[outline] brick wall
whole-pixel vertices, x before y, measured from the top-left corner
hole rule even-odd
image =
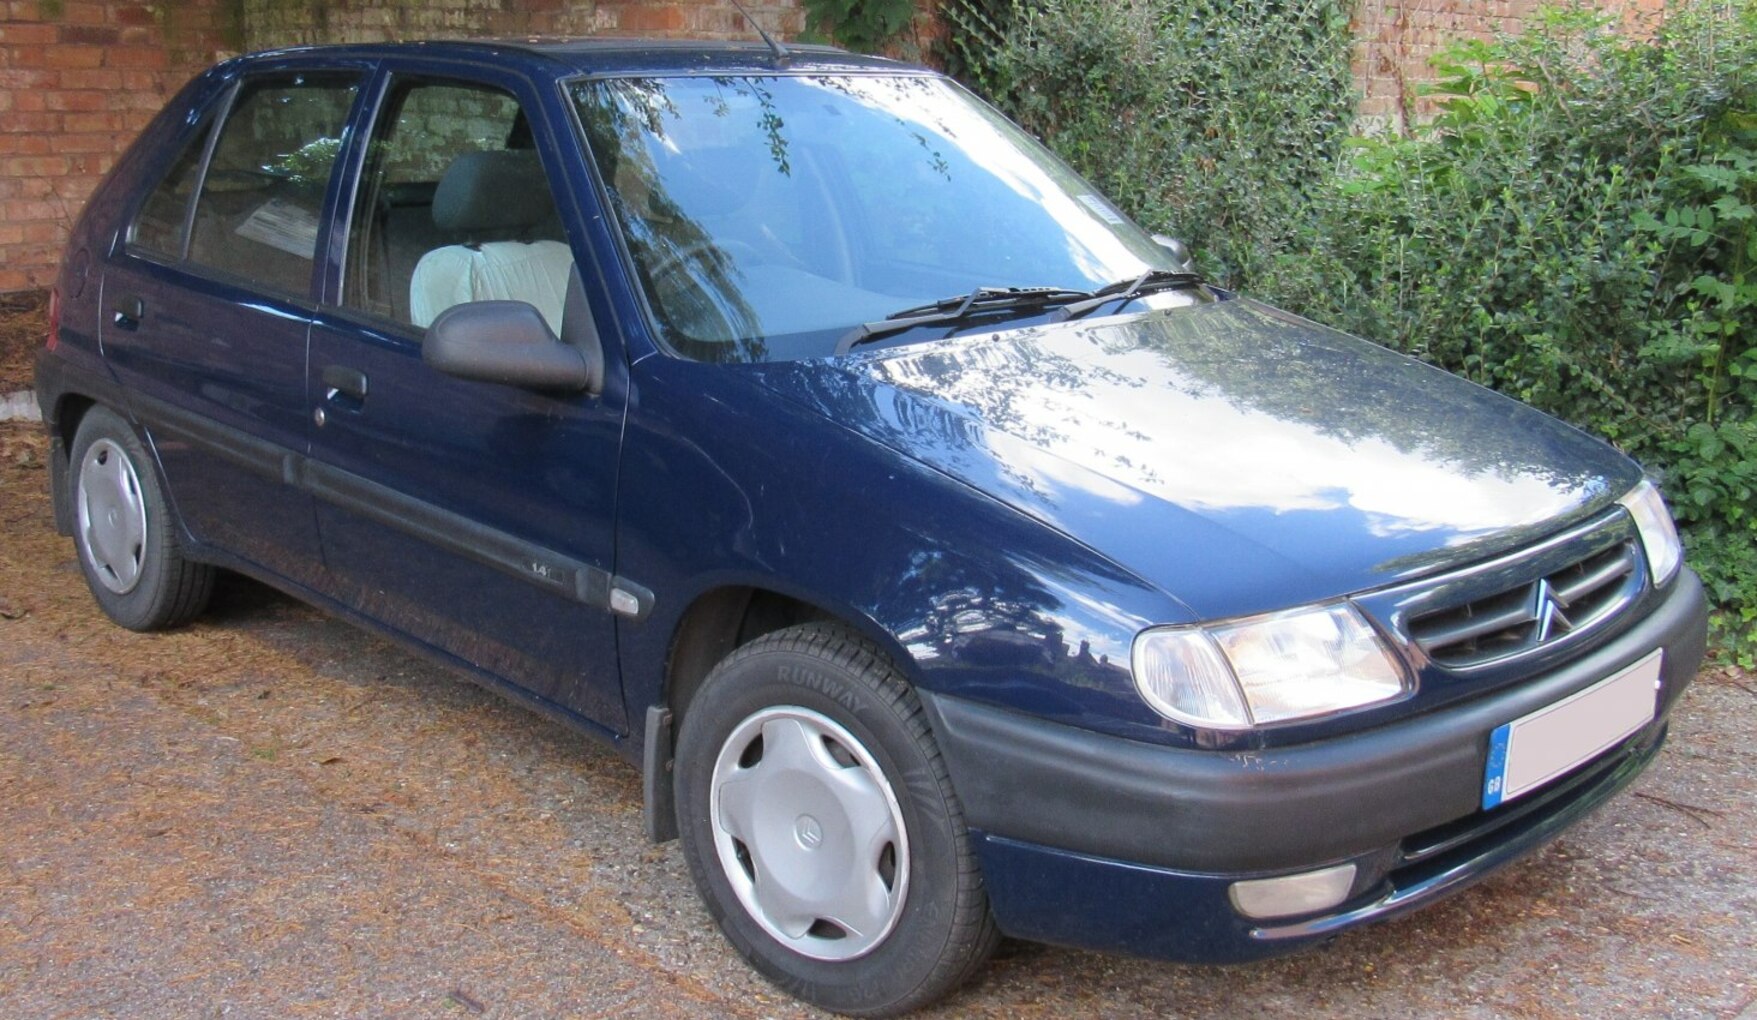
[[[179,0],[154,4],[111,0],[0,0],[0,293],[44,287],[51,281],[71,219],[125,145],[175,90],[224,50],[227,22],[223,0]]]
[[[727,0],[436,0],[404,0],[393,5],[377,0],[233,0],[242,6],[245,36],[251,49],[316,42],[372,42],[398,39],[525,35],[624,35],[724,39],[753,39],[742,17]],[[789,38],[798,34],[804,17],[795,0],[747,0],[746,5],[767,30]]]
[[[750,38],[744,21],[727,0],[87,0],[0,0],[0,293],[42,288],[51,282],[71,218],[122,149],[174,90],[217,58],[231,52],[313,42],[355,42],[478,35],[605,34],[711,38]],[[1365,95],[1362,113],[1367,120],[1396,127],[1413,104],[1417,83],[1427,78],[1427,62],[1444,39],[1518,30],[1539,0],[1358,0],[1356,71]],[[747,5],[769,31],[793,38],[804,22],[796,0],[748,0]],[[1598,0],[1600,6],[1624,12],[1637,32],[1664,0]]]
[[[739,15],[726,0],[598,0],[323,0],[0,0],[0,294],[48,287],[53,278],[72,217],[126,145],[178,87],[219,58],[239,51],[314,42],[351,42],[489,35],[608,34],[708,38],[750,38]],[[803,17],[794,0],[752,0],[747,4],[767,28],[790,37],[800,32]]]
[[[1357,42],[1354,71],[1364,96],[1360,114],[1366,125],[1400,130],[1406,126],[1406,117],[1432,112],[1432,105],[1418,98],[1420,84],[1432,79],[1429,62],[1448,41],[1469,37],[1490,38],[1498,34],[1517,34],[1541,5],[1540,0],[1358,0],[1353,27]],[[1598,0],[1593,6],[1622,15],[1627,30],[1636,35],[1650,31],[1663,8],[1664,0]]]

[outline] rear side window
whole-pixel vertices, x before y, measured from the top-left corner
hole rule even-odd
[[[344,128],[358,88],[357,77],[300,73],[245,81],[220,131],[197,198],[187,257],[189,262],[243,278],[264,289],[305,296],[310,288],[325,192],[341,147]]]

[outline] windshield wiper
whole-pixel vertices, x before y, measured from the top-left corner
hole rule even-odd
[[[1199,274],[1187,271],[1152,269],[1131,280],[1123,280],[1098,289],[1088,298],[1067,304],[1058,310],[1055,321],[1064,321],[1082,316],[1111,302],[1127,302],[1137,297],[1161,290],[1203,285],[1204,281]]]
[[[957,322],[991,313],[1037,310],[1052,305],[1083,301],[1095,297],[1094,292],[1055,287],[1020,287],[998,288],[982,287],[969,293],[898,311],[881,320],[856,326],[840,338],[835,349],[836,355],[843,355],[859,344],[918,327]]]

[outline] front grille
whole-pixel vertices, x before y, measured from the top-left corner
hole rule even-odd
[[[1407,623],[1407,633],[1433,663],[1449,668],[1467,668],[1530,652],[1554,642],[1570,639],[1602,625],[1632,600],[1638,589],[1637,552],[1632,542],[1624,541],[1596,551],[1549,573],[1463,603],[1412,616]]]

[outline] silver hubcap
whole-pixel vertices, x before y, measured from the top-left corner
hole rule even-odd
[[[101,439],[92,444],[79,467],[77,513],[81,547],[88,564],[104,587],[115,594],[127,594],[138,584],[143,563],[146,528],[145,505],[138,476],[125,452],[110,439]]]
[[[807,958],[833,961],[854,959],[875,949],[895,926],[905,901],[908,870],[907,834],[897,799],[873,757],[847,730],[822,714],[792,705],[762,709],[741,722],[724,744],[714,765],[710,801],[717,856],[744,909],[774,938]]]

